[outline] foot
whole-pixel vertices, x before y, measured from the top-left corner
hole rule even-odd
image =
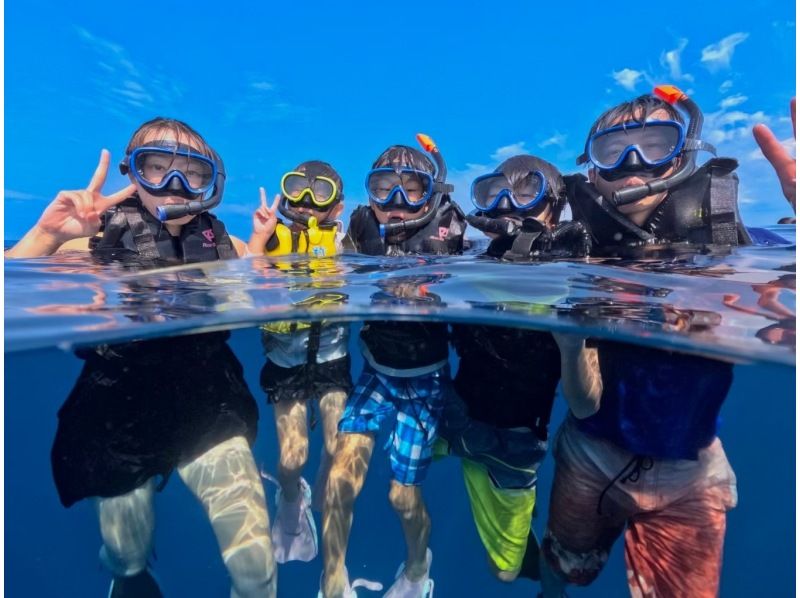
[[[426,570],[422,578],[416,581],[412,581],[407,578],[405,574],[405,563],[402,564],[398,570],[395,581],[383,598],[433,598],[434,583],[430,576],[430,570],[432,559],[432,553],[430,549],[426,550]]]
[[[108,598],[163,598],[163,595],[156,581],[148,570],[146,569],[141,572],[132,576],[126,577],[114,577],[109,590]]]
[[[283,563],[294,561],[309,561],[316,557],[318,550],[317,532],[315,522],[310,508],[311,498],[311,491],[306,481],[302,477],[299,482],[300,490],[296,501],[290,503],[284,500],[282,490],[278,490],[276,495],[277,511],[271,534],[276,562]]]
[[[354,579],[351,585],[346,567],[344,570],[345,584],[343,594],[344,598],[358,598],[355,588],[363,587],[371,591],[380,591],[384,588],[381,583],[361,578]],[[324,598],[324,571],[320,578],[320,589],[318,594],[318,598]]]

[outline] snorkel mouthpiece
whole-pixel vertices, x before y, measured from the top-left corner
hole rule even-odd
[[[657,179],[645,184],[616,191],[613,195],[613,202],[617,207],[638,201],[648,196],[664,192],[676,186],[684,181],[694,173],[695,168],[697,148],[694,143],[700,136],[703,124],[703,115],[697,104],[678,88],[672,85],[662,85],[654,87],[653,94],[664,101],[685,111],[689,116],[684,148],[681,153],[682,163],[679,169],[669,177],[662,179]]]
[[[473,210],[466,217],[467,222],[474,227],[483,232],[503,236],[511,237],[516,235],[520,231],[520,226],[514,222],[509,220],[498,218],[492,218],[477,210]]]
[[[215,206],[206,206],[210,202],[196,201],[190,201],[184,204],[177,204],[158,206],[157,211],[158,219],[163,222],[180,218],[190,215],[196,215],[205,211]],[[218,201],[213,204],[216,205]]]

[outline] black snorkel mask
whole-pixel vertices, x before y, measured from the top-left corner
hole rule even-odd
[[[434,219],[444,196],[450,193],[455,189],[452,185],[446,183],[447,167],[441,153],[433,140],[427,135],[421,133],[416,135],[416,139],[422,148],[431,155],[436,167],[436,172],[432,179],[430,198],[424,201],[415,209],[414,202],[407,197],[402,197],[401,189],[396,189],[392,191],[387,201],[371,197],[371,201],[376,201],[381,205],[392,205],[398,201],[398,207],[412,212],[421,211],[425,204],[429,206],[428,210],[418,218],[404,220],[396,218],[385,224],[379,224],[380,238],[402,238],[425,226]],[[367,189],[370,193],[370,177],[378,170],[389,170],[387,169],[374,169],[368,176]]]
[[[177,219],[189,215],[196,215],[214,208],[221,202],[224,189],[225,173],[224,165],[218,154],[212,150],[213,157],[204,156],[189,146],[171,141],[153,141],[146,145],[135,148],[121,161],[119,166],[121,174],[126,175],[130,174],[147,192],[156,197],[174,196],[189,200],[183,204],[157,206],[157,216],[162,222]]]

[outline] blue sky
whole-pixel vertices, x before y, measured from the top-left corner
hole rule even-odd
[[[650,90],[654,83],[674,83],[691,93],[706,114],[705,138],[716,144],[721,154],[740,158],[742,211],[748,224],[769,224],[790,213],[769,165],[759,155],[749,129],[764,121],[795,151],[787,104],[795,92],[795,3],[779,1],[669,3],[662,10],[639,3],[633,16],[603,9],[601,3],[561,2],[386,2],[356,9],[341,3],[174,2],[140,3],[16,1],[5,4],[5,235],[14,239],[24,233],[59,189],[83,188],[90,178],[102,146],[109,149],[116,164],[137,124],[158,114],[183,119],[203,134],[224,158],[229,175],[225,199],[218,212],[234,233],[247,238],[260,184],[275,194],[281,174],[307,158],[330,161],[345,178],[346,214],[365,199],[363,178],[373,159],[390,143],[413,143],[419,130],[434,137],[446,158],[459,201],[466,206],[470,181],[514,153],[529,152],[550,160],[566,173],[578,170],[573,159],[582,152],[586,132],[597,115],[610,106]],[[112,192],[124,184],[115,172],[104,187]]]

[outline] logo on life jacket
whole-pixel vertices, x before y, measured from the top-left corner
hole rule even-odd
[[[208,243],[203,243],[203,248],[211,248],[216,246],[215,240],[215,236],[212,229],[206,229],[201,232],[202,236],[205,238]]]

